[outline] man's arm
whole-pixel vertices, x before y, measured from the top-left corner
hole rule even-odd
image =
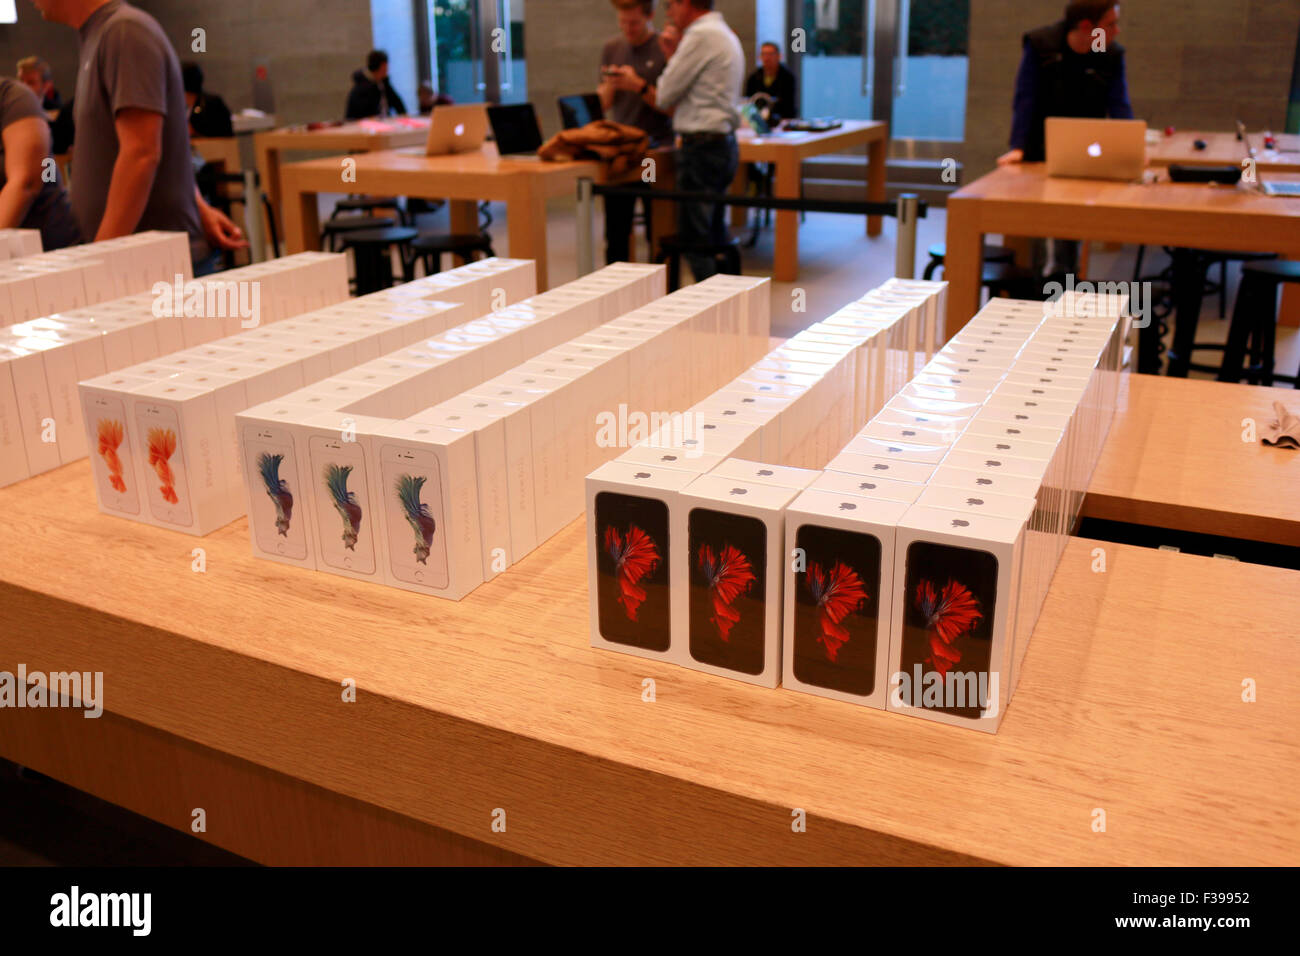
[[[601,74],[601,80],[596,91],[604,112],[608,113],[612,106],[615,96],[616,88],[613,82],[604,73],[605,68],[612,64],[610,50],[608,44],[602,51],[600,66]]]
[[[389,107],[391,113],[399,115],[406,115],[406,107],[400,96],[392,85],[389,79],[385,76],[386,96]]]
[[[5,184],[0,190],[0,228],[16,228],[21,224],[42,186],[41,172],[44,160],[49,154],[49,125],[42,117],[29,116],[15,121],[4,127],[1,139],[3,143]]]
[[[113,168],[105,209],[95,240],[102,240],[131,234],[135,231],[148,200],[162,153],[163,115],[139,108],[123,108],[115,114],[115,128],[119,144],[118,156]]]
[[[1118,119],[1134,119],[1134,114],[1130,100],[1126,77],[1124,55],[1119,53],[1119,69],[1109,91],[1108,104],[1108,117]]]
[[[1011,150],[999,157],[997,161],[1000,165],[1019,162],[1023,159],[1023,150],[1028,140],[1029,130],[1034,111],[1037,87],[1037,59],[1032,47],[1025,43],[1021,62],[1018,70],[1013,105],[1013,119],[1010,140]]]
[[[688,31],[655,85],[647,87],[643,94],[644,101],[663,112],[670,114],[704,69],[706,58],[700,44],[705,42],[694,35],[696,31]]]

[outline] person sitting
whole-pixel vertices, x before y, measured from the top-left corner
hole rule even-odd
[[[356,70],[352,75],[353,85],[347,98],[345,118],[350,120],[406,114],[406,107],[388,79],[388,56],[385,51],[376,49],[368,53],[365,70]]]
[[[0,78],[0,228],[23,228],[40,230],[43,249],[47,251],[79,243],[82,237],[57,168],[52,179],[43,174],[50,156],[50,130],[39,99],[26,85],[10,78]]]
[[[64,105],[58,92],[54,87],[51,68],[47,62],[36,56],[27,56],[17,63],[17,78],[38,97],[42,104],[42,108],[47,111],[56,111],[61,109]]]
[[[752,97],[759,93],[766,93],[773,101],[772,112],[776,115],[770,122],[775,126],[775,118],[785,119],[797,117],[796,76],[782,63],[780,48],[774,42],[765,42],[760,49],[760,65],[748,78],[744,92],[746,97]]]
[[[189,130],[191,137],[214,138],[232,137],[234,133],[231,112],[220,96],[203,91],[204,74],[197,63],[190,61],[182,64],[182,77],[185,101],[189,112]]]
[[[417,93],[419,111],[421,115],[430,115],[436,106],[445,105],[454,105],[453,98],[443,93],[435,92],[429,83],[420,83]]]

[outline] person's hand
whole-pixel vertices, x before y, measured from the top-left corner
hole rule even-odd
[[[1023,161],[1024,154],[1022,149],[1012,149],[998,157],[996,161],[998,166],[1017,164]]]
[[[636,72],[634,68],[628,65],[613,67],[607,78],[611,85],[617,90],[638,93],[644,88],[645,82]]]
[[[239,227],[225,214],[205,202],[199,201],[198,206],[200,222],[205,235],[211,244],[220,249],[228,251],[244,248],[248,246]]]

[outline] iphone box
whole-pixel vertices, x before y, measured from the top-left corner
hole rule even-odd
[[[129,417],[127,431],[134,447],[139,448],[144,467],[144,505],[139,516],[149,524],[203,536],[239,516],[231,510],[214,397],[210,391],[171,380],[149,381],[124,393]]]
[[[686,559],[684,549],[674,547],[669,515],[677,510],[680,492],[698,477],[694,473],[616,460],[601,466],[585,478],[588,567],[592,646],[647,658],[686,663],[685,635],[674,631],[672,590],[677,574],[673,562]]]
[[[687,455],[681,448],[659,447],[649,443],[642,443],[631,447],[622,452],[615,460],[630,464],[647,465],[659,468],[688,471],[697,474],[705,474],[727,459],[719,455]]]
[[[860,434],[852,439],[844,448],[845,452],[892,461],[901,461],[920,463],[933,467],[943,460],[949,449],[947,445],[930,445],[918,443],[879,439]]]
[[[1046,459],[1029,457],[1017,457],[1000,454],[988,454],[972,450],[954,447],[943,461],[944,465],[992,475],[1010,475],[1030,478],[1041,481],[1050,462]]]
[[[28,463],[18,400],[14,388],[10,363],[6,358],[4,350],[0,348],[0,488],[31,476]]]
[[[1032,498],[1038,494],[1041,484],[1040,479],[1001,473],[997,469],[981,471],[958,467],[945,463],[936,468],[930,479],[930,486],[940,486],[955,489],[964,493],[981,495],[985,492],[1021,498]]]
[[[254,556],[314,569],[316,565],[309,498],[311,479],[304,447],[297,446],[295,439],[295,425],[316,413],[310,409],[283,400],[255,405],[245,409],[236,416],[236,428],[241,451],[249,531]]]
[[[54,411],[46,378],[44,352],[57,346],[52,340],[35,337],[17,338],[9,337],[7,342],[0,340],[0,365],[7,366],[18,411],[19,432],[26,451],[27,466],[30,474],[40,474],[58,467],[62,463],[57,442]]]
[[[673,635],[681,635],[686,653],[680,663],[694,669],[768,687],[777,687],[781,677],[782,576],[786,563],[784,540],[784,510],[800,489],[735,479],[712,474],[698,477],[679,493],[671,515],[673,537],[671,542]]]
[[[344,412],[323,412],[306,416],[291,424],[295,443],[306,463],[305,490],[311,524],[316,569],[364,580],[384,580],[379,558],[383,537],[383,518],[375,514],[373,485],[378,479],[369,435],[388,424],[387,420],[359,416]]]
[[[483,562],[474,431],[410,421],[394,421],[370,426],[370,446],[376,459],[371,500],[376,525],[384,530],[376,536],[381,559],[383,580],[394,587],[458,600],[483,582]]]
[[[905,424],[899,425],[881,421],[878,417],[859,430],[857,436],[887,443],[905,443],[909,445],[924,445],[942,448],[950,446],[962,431],[954,428],[940,429],[925,425],[913,424]]]
[[[742,406],[721,405],[707,400],[692,407],[688,412],[698,431],[705,422],[728,424],[739,424],[757,432],[759,450],[756,458],[761,461],[779,461],[781,414],[776,412],[762,412]]]
[[[767,484],[800,490],[812,484],[822,473],[817,470],[767,464],[760,460],[753,460],[738,458],[726,458],[707,473],[717,477],[748,483]]]
[[[841,494],[813,486],[794,499],[785,511],[785,537],[792,558],[784,564],[783,687],[883,710],[888,686],[892,587],[896,526],[909,506],[903,502]]]
[[[894,560],[894,601],[891,613],[890,688],[886,705],[889,710],[992,733],[998,730],[1010,696],[1017,615],[1016,601],[1025,528],[1024,521],[914,506],[899,521]]]
[[[97,499],[101,512],[145,520],[141,513],[150,509],[143,483],[154,473],[146,465],[147,451],[129,417],[127,395],[135,388],[148,384],[148,380],[119,373],[110,373],[81,383],[79,393],[82,404],[82,419],[90,452]],[[0,377],[0,388],[5,383]]]
[[[833,471],[827,471],[821,473],[808,487],[812,489],[842,496],[847,495],[911,504],[926,487],[925,485],[872,475],[859,475]]]
[[[878,457],[850,452],[843,452],[831,460],[825,470],[856,475],[881,477],[914,484],[923,484],[927,483],[935,468],[934,464]]]

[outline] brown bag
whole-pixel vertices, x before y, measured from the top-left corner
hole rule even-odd
[[[583,159],[594,159],[607,164],[607,175],[614,177],[624,174],[641,162],[649,146],[649,136],[641,129],[607,120],[598,120],[579,128],[564,130],[546,142],[538,151],[539,156],[545,161],[569,161]]]

